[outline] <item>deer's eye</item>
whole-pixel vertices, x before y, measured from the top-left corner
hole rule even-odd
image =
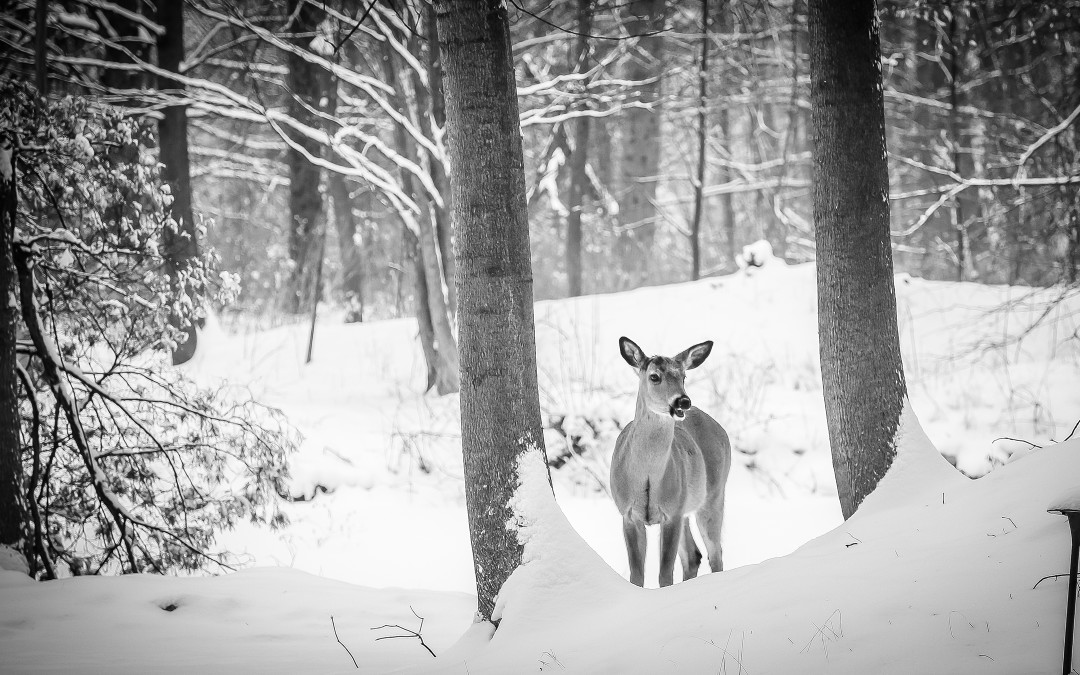
[[[655,373],[649,375],[649,381],[655,384],[660,383],[661,379],[659,375]]]

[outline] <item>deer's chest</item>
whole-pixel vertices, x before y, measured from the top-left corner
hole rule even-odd
[[[612,464],[611,486],[613,496],[621,513],[630,515],[633,520],[654,524],[695,512],[704,502],[706,485],[704,465],[700,450],[693,441],[676,433],[674,438],[663,447],[629,446],[617,447]]]

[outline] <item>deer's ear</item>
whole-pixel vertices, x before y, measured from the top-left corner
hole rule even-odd
[[[636,369],[640,369],[645,362],[646,358],[643,352],[639,346],[627,337],[620,337],[619,342],[620,352],[622,356],[627,363]]]
[[[697,367],[706,360],[710,353],[713,345],[713,341],[708,341],[694,345],[676,356],[675,360],[683,364],[684,369],[689,370]]]

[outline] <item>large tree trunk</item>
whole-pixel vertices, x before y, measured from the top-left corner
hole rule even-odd
[[[660,34],[651,34],[662,30],[665,22],[665,0],[630,0],[626,28],[633,35],[640,35],[626,62],[626,80],[645,82],[636,87],[639,101],[649,108],[633,107],[627,111],[622,144],[619,218],[622,228],[618,241],[619,261],[629,287],[647,284],[651,275],[650,259],[654,254],[652,246],[656,229],[657,210],[655,203],[661,151],[660,113],[663,40]]]
[[[826,0],[809,1],[811,103],[814,134],[814,215],[816,232],[821,370],[835,476],[844,517],[850,517],[890,467],[896,454],[895,438],[906,390],[899,345],[889,225],[888,179],[879,42],[872,0],[861,0],[840,4]]]
[[[439,0],[436,5],[440,41],[444,44],[446,98],[459,259],[458,284],[462,384],[460,402],[467,503],[477,584],[479,617],[490,620],[497,592],[521,559],[522,547],[513,528],[509,502],[518,484],[517,463],[527,452],[544,453],[537,385],[530,248],[518,106],[506,5],[498,0]]]
[[[590,117],[580,115],[572,123],[572,139],[573,145],[570,163],[566,252],[565,251],[568,283],[567,293],[570,298],[582,295],[582,215],[588,179],[586,171],[590,130]],[[588,35],[591,31],[592,15],[591,0],[577,0],[577,36],[570,58],[570,71],[582,73],[588,71],[589,49]]]
[[[297,313],[313,298],[313,272],[319,247],[318,236],[324,216],[322,195],[320,191],[321,169],[310,161],[299,149],[290,146],[287,152],[290,182],[289,194],[290,212],[288,248],[293,267],[284,307],[286,312]],[[290,52],[285,56],[288,68],[287,85],[289,92],[286,107],[290,116],[314,128],[322,127],[322,123],[311,111],[323,111],[333,97],[331,89],[335,85],[332,75],[324,69],[307,61],[297,54]],[[323,13],[317,4],[294,0],[287,2],[287,16],[295,17],[286,30],[293,35],[289,41],[305,50],[311,42]],[[296,134],[292,140],[311,156],[318,158],[323,156],[322,143]]]
[[[29,564],[32,547],[29,536],[29,515],[24,486],[20,439],[20,423],[16,366],[16,331],[19,311],[16,275],[13,257],[13,243],[17,210],[16,168],[15,163],[16,153],[11,139],[6,133],[0,136],[0,395],[0,549],[7,546],[13,553],[26,557]]]
[[[178,272],[187,267],[190,261],[198,256],[197,233],[193,217],[188,148],[186,107],[182,105],[165,107],[158,125],[161,161],[164,165],[163,177],[170,186],[173,200],[169,213],[177,225],[175,231],[166,228],[163,235],[164,247],[163,254],[168,274],[176,282]],[[158,21],[165,29],[158,39],[158,58],[160,67],[171,72],[179,72],[184,55],[184,22],[182,2],[164,2],[158,8]],[[186,334],[186,340],[174,348],[172,359],[174,364],[181,364],[191,359],[197,346],[197,336],[193,316],[170,319]],[[182,83],[163,77],[158,82],[159,88],[182,92],[184,88]],[[178,293],[182,289],[174,283],[174,288]]]

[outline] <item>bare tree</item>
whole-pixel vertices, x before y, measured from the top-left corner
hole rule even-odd
[[[850,517],[890,467],[896,454],[895,439],[906,389],[899,344],[889,226],[889,192],[879,40],[873,0],[861,0],[840,4],[826,0],[809,1],[812,124],[814,131],[814,216],[816,231],[821,369],[835,475],[844,518]]]
[[[461,364],[461,419],[467,501],[480,616],[490,620],[497,592],[520,562],[522,550],[514,532],[508,503],[518,484],[517,463],[526,452],[544,453],[538,397],[529,234],[517,95],[506,6],[497,0],[441,0],[435,4],[440,42],[444,45],[445,86],[459,258],[458,285]]]

